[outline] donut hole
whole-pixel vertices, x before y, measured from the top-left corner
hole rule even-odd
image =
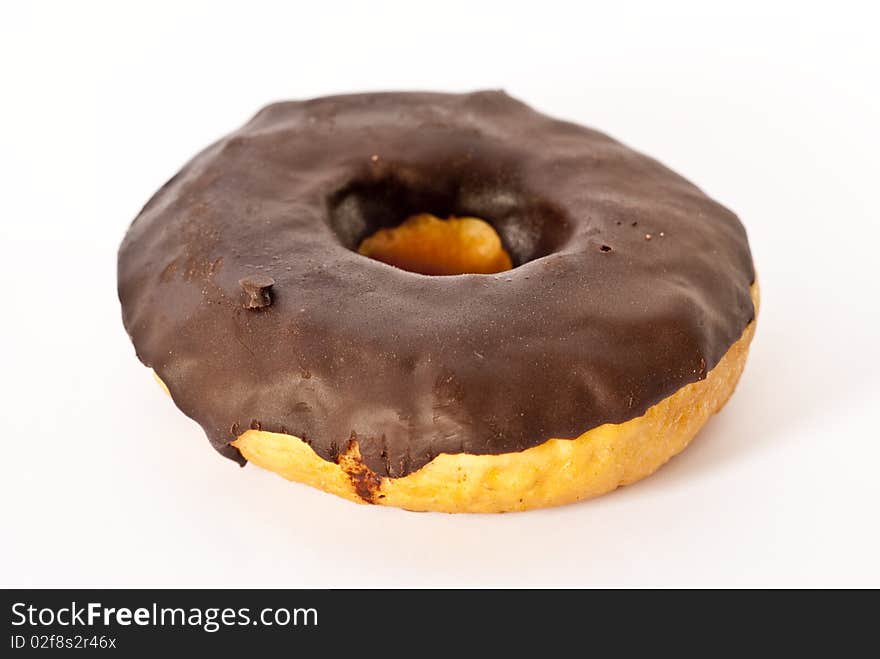
[[[406,270],[429,275],[497,273],[556,252],[572,233],[572,224],[555,205],[518,187],[509,176],[486,167],[457,168],[451,164],[422,167],[383,162],[386,171],[369,173],[345,185],[329,196],[327,203],[329,224],[342,245],[351,250]]]
[[[469,217],[463,218],[453,217],[443,220],[431,214],[425,213],[409,217],[400,226],[380,229],[363,240],[357,250],[361,254],[408,271],[427,275],[491,274],[512,269],[512,262],[509,255],[502,245],[500,237],[491,225],[481,219]]]

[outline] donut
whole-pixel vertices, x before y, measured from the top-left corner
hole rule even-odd
[[[759,292],[746,232],[736,215],[660,163],[595,130],[547,116],[497,90],[471,93],[366,93],[270,104],[239,129],[201,152],[154,194],[130,226],[118,252],[118,290],[123,320],[141,362],[151,368],[181,411],[199,423],[218,453],[357,502],[442,512],[505,512],[559,505],[593,497],[646,477],[687,446],[707,420],[722,408],[738,384],[754,332]]]

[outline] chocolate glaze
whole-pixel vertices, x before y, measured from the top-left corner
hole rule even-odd
[[[324,459],[333,461],[356,438],[365,464],[380,476],[403,477],[442,453],[493,454],[523,450],[553,438],[573,438],[598,425],[628,421],[688,383],[704,378],[755,316],[748,289],[755,277],[745,231],[736,216],[661,164],[591,129],[544,116],[499,91],[470,94],[396,93],[348,95],[269,105],[239,130],[200,153],[152,197],[131,226],[119,251],[118,283],[124,321],[139,357],[165,381],[178,407],[202,425],[215,448],[226,456],[244,462],[229,442],[249,427],[301,436]],[[495,226],[516,267],[496,275],[427,276],[406,272],[355,253],[360,240],[382,226],[395,225],[414,212],[481,217]],[[270,303],[250,309],[240,281],[256,283],[258,301],[272,280]]]

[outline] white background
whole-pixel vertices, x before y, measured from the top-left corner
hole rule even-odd
[[[4,3],[0,13],[0,275],[2,286],[0,425],[2,432],[0,583],[24,585],[497,586],[880,586],[880,479],[878,282],[880,278],[878,21],[858,5],[828,3],[828,8],[736,3],[727,11],[708,8],[715,3],[522,3],[341,3],[312,0],[302,4],[143,3]],[[599,128],[672,166],[740,215],[750,234],[765,301],[748,367],[735,397],[686,452],[646,481],[585,504],[529,513],[492,516],[420,514],[353,504],[218,457],[197,425],[177,411],[137,360],[122,326],[115,288],[115,252],[128,224],[149,196],[198,149],[242,123],[267,101],[360,90],[403,89],[465,90],[502,87],[543,111]]]

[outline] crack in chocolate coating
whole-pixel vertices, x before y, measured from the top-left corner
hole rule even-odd
[[[745,231],[736,216],[664,166],[591,129],[545,116],[499,91],[468,94],[396,93],[348,95],[269,105],[242,128],[203,151],[155,194],[132,224],[119,250],[118,284],[124,322],[140,359],[166,383],[177,405],[204,428],[214,447],[225,456],[244,462],[230,443],[239,429],[252,427],[299,436],[326,460],[335,461],[354,436],[365,464],[379,476],[404,477],[442,453],[494,454],[524,450],[552,438],[573,438],[598,425],[628,421],[685,385],[704,378],[755,316],[749,290],[755,276]],[[360,240],[382,226],[393,226],[418,212],[480,217],[495,226],[516,267],[495,275],[427,276],[404,271],[355,253]],[[257,312],[244,308],[239,280],[273,281],[271,303]]]

